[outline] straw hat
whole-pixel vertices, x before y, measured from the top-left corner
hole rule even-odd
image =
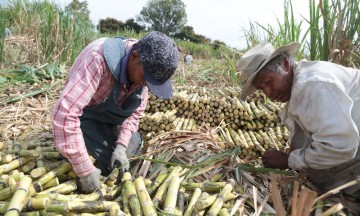
[[[300,43],[293,43],[279,47],[276,49],[269,43],[262,43],[255,46],[242,55],[240,59],[238,60],[237,65],[238,69],[247,77],[247,81],[243,87],[241,94],[241,100],[245,100],[247,96],[253,93],[257,90],[252,83],[256,76],[263,67],[270,61],[277,56],[283,53],[286,53],[292,57],[295,57],[301,45]]]

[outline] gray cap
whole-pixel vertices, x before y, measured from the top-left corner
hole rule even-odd
[[[276,49],[269,43],[261,43],[248,50],[245,54],[241,56],[237,63],[238,68],[247,78],[247,80],[243,87],[241,94],[241,100],[245,100],[247,96],[255,92],[256,90],[252,83],[257,75],[264,66],[277,56],[283,53],[288,53],[291,57],[295,57],[301,45],[300,43],[293,43],[279,47]]]
[[[139,54],[142,64],[144,68],[144,77],[146,81],[148,87],[151,92],[158,97],[166,99],[170,98],[172,95],[172,88],[170,80],[171,77],[175,72],[178,66],[179,60],[179,51],[177,46],[171,39],[161,32],[154,31],[149,33],[139,40],[136,46],[136,49]]]

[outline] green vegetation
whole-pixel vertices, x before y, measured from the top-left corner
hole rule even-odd
[[[204,44],[211,43],[211,39],[205,37],[205,36],[198,34],[196,34],[192,26],[185,26],[181,31],[175,34],[174,33],[174,38],[181,40],[189,41],[195,43],[202,43]]]
[[[292,42],[298,42],[303,44],[302,50],[297,57],[302,58],[306,58],[309,60],[317,60],[330,61],[347,66],[360,67],[360,41],[359,37],[360,31],[360,15],[359,10],[360,0],[332,0],[334,1],[324,0],[319,1],[313,0],[309,0],[309,6],[310,16],[309,20],[304,19],[298,22],[294,19],[294,14],[291,2],[286,0],[284,3],[284,22],[278,19],[277,26],[265,26],[259,23],[250,23],[250,29],[245,31],[245,35],[247,39],[248,45],[250,47],[257,44],[261,41],[269,41],[276,47]],[[302,32],[303,21],[308,22],[309,28],[304,32]],[[309,37],[309,41],[305,40]]]
[[[112,18],[107,17],[109,18],[99,20],[98,28],[100,33],[106,33],[113,34],[117,34],[117,32],[120,32],[128,30],[132,30],[134,31],[138,34],[146,29],[145,28],[145,27],[135,22],[134,19],[128,19],[124,24],[122,21]]]
[[[65,7],[65,10],[72,14],[72,16],[76,17],[78,19],[82,20],[82,22],[91,22],[90,17],[90,12],[88,8],[88,4],[86,0],[82,2],[78,0],[73,0],[70,4]]]
[[[6,13],[0,9],[1,14],[4,14],[5,16],[1,15],[3,16],[0,16],[0,69],[1,67],[1,66],[4,61],[4,56],[3,52],[4,54],[5,40],[5,30],[6,24],[5,26],[6,22]]]
[[[310,42],[309,46],[310,52],[310,59],[330,60],[343,65],[354,66],[359,67],[360,63],[360,41],[359,37],[360,31],[360,16],[359,9],[360,1],[356,0],[350,1],[351,0],[344,1],[338,0],[334,1],[322,0],[320,5],[315,6],[314,0],[309,0],[310,10],[310,18],[309,23],[311,27],[310,30]],[[322,26],[315,24],[320,22],[322,18]]]
[[[57,76],[53,76],[51,71],[42,65],[59,65],[57,70],[64,74],[64,65],[70,66],[76,57],[85,46],[94,39],[105,36],[110,37],[116,35],[120,35],[126,37],[139,39],[147,33],[143,31],[139,32],[135,29],[131,27],[122,29],[104,34],[100,34],[96,32],[93,25],[89,23],[87,10],[80,3],[68,5],[66,11],[48,1],[13,0],[7,7],[0,7],[0,13],[6,16],[1,16],[0,23],[1,30],[0,33],[0,51],[5,53],[0,60],[2,64],[0,72],[0,79],[3,84],[8,80],[15,82],[21,81],[28,82],[37,82],[46,79],[52,80],[58,78],[63,77],[63,74]],[[186,77],[192,78],[191,74],[205,73],[207,77],[213,77],[213,75],[222,76],[222,73],[228,77],[227,80],[231,80],[227,73],[234,77],[236,60],[239,56],[237,52],[232,51],[221,44],[215,49],[208,40],[206,43],[195,43],[187,41],[175,39],[175,40],[184,55],[186,53],[194,55],[195,63],[199,63],[200,67],[190,67],[186,69],[190,75]],[[8,46],[5,46],[5,38],[4,34],[5,23],[8,23],[16,37],[7,41]],[[228,65],[225,58],[232,57],[231,72],[227,69]],[[40,72],[47,75],[40,79],[36,76]],[[214,78],[201,78],[212,83]],[[212,65],[206,65],[206,62],[211,59]],[[133,20],[126,23],[133,23]],[[205,72],[202,71],[205,66]],[[77,18],[78,14],[81,18]],[[182,67],[178,69],[182,71]]]
[[[31,62],[36,65],[47,63],[71,63],[86,44],[93,40],[96,36],[92,28],[92,24],[85,18],[77,19],[74,15],[71,10],[63,10],[55,4],[48,1],[15,0],[10,2],[6,8],[0,8],[0,13],[6,16],[1,16],[13,29],[13,34],[25,37],[29,42],[30,40],[35,50],[28,50],[28,52],[35,52],[39,55]],[[16,55],[14,56],[7,56],[10,57],[17,57]],[[9,59],[12,62],[17,61]]]
[[[124,23],[114,19],[115,27],[105,22],[109,26],[99,26],[102,33],[98,33],[89,19],[89,13],[86,2],[74,1],[63,9],[49,1],[11,0],[8,6],[0,8],[1,15],[0,20],[0,82],[4,84],[9,80],[17,81],[36,82],[62,78],[66,72],[65,66],[69,67],[80,52],[88,43],[97,38],[118,35],[139,39],[146,34],[144,28],[132,19],[128,20]],[[250,21],[250,28],[244,31],[249,48],[263,41],[269,41],[276,47],[292,42],[301,42],[303,46],[298,58],[306,58],[310,60],[326,60],[349,66],[360,67],[360,42],[358,37],[360,30],[359,0],[348,1],[336,0],[332,1],[323,0],[317,5],[315,0],[309,0],[310,16],[309,20],[304,19],[299,21],[295,20],[291,1],[285,0],[283,19],[277,18],[277,25],[273,26]],[[171,31],[175,40],[183,55],[190,54],[194,57],[193,64],[189,66],[181,64],[175,79],[179,84],[192,83],[197,83],[205,85],[236,85],[241,84],[241,79],[236,68],[236,62],[242,51],[227,47],[225,43],[217,40],[212,41],[204,36],[195,33],[193,27],[187,26],[181,20],[181,30],[177,32]],[[15,37],[5,39],[5,26],[9,27]],[[54,76],[50,68],[57,67],[61,74]],[[39,71],[45,75],[38,79]],[[304,31],[304,24],[308,24],[309,28]],[[151,9],[149,4],[142,11]],[[185,6],[178,0],[179,7]],[[169,3],[173,1],[163,0]]]
[[[180,0],[149,0],[140,12],[140,15],[138,15],[137,20],[138,21],[148,25],[149,29],[162,32],[167,35],[173,36],[177,32],[184,27],[187,22],[186,5]]]

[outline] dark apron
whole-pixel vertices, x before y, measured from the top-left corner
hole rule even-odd
[[[124,100],[120,108],[117,104],[117,99],[120,93],[121,85],[118,79],[115,79],[115,83],[109,97],[102,103],[94,107],[87,107],[83,109],[83,114],[79,117],[81,124],[80,126],[82,131],[87,150],[95,157],[102,172],[102,175],[107,176],[110,172],[108,166],[113,152],[116,146],[117,136],[116,132],[117,126],[122,124],[141,104],[141,96],[143,88],[139,89]],[[141,138],[139,133],[135,132],[131,138],[126,151],[128,157],[133,156],[139,150],[141,143]],[[117,78],[120,70],[122,56],[118,56],[110,60],[119,62],[116,71],[110,69],[114,76]]]

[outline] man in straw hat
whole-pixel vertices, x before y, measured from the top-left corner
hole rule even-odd
[[[134,154],[140,147],[141,139],[137,130],[140,118],[144,112],[148,97],[148,88],[155,96],[167,99],[172,96],[172,87],[169,79],[174,73],[178,65],[179,59],[178,47],[170,38],[159,32],[154,31],[149,33],[139,40],[122,38],[101,38],[89,44],[78,56],[70,70],[63,91],[52,112],[54,136],[54,143],[61,154],[68,159],[79,178],[78,187],[85,193],[91,193],[100,186],[100,174],[107,176],[113,168],[118,167],[121,173],[128,171],[129,167],[128,157]],[[88,151],[96,158],[100,169],[96,168],[90,160]]]
[[[358,151],[360,140],[359,136],[360,120],[360,70],[345,67],[333,63],[320,61],[302,61],[295,63],[294,59],[300,47],[299,43],[292,43],[275,49],[270,43],[262,43],[252,48],[241,57],[238,62],[238,67],[248,79],[243,88],[241,95],[242,100],[259,89],[271,100],[287,103],[283,111],[279,114],[282,122],[290,131],[290,154],[273,149],[266,151],[262,157],[264,167],[284,169],[305,170],[309,178],[318,188],[324,192],[344,184],[360,176],[360,151]],[[342,190],[343,195],[349,196],[354,200],[360,201],[360,184]]]

